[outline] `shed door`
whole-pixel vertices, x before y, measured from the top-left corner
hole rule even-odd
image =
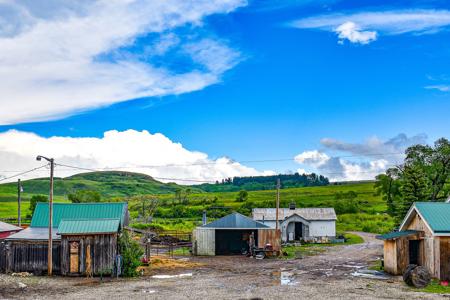
[[[419,263],[419,251],[420,241],[418,240],[409,240],[409,264],[413,264],[418,265]]]
[[[79,273],[79,242],[70,242],[70,273]]]

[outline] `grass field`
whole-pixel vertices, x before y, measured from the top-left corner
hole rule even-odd
[[[103,192],[102,201],[128,201],[132,219],[138,217],[142,205],[137,198],[129,197],[135,195],[152,195],[162,203],[159,208],[160,216],[154,219],[153,225],[164,229],[171,230],[189,231],[200,224],[202,211],[207,209],[209,221],[231,211],[237,211],[249,215],[253,207],[275,207],[276,190],[248,191],[248,198],[244,203],[236,200],[238,192],[219,192],[209,193],[194,189],[183,204],[176,202],[174,193],[169,190],[165,189],[166,194],[149,192],[145,192],[139,182],[126,182],[127,190],[130,189],[130,195],[121,197],[111,192],[112,196],[108,196],[107,187],[112,183],[104,184],[96,183],[93,179],[83,177],[83,180],[91,180],[90,186],[100,185]],[[394,226],[392,218],[385,213],[386,206],[381,197],[376,195],[371,182],[314,187],[292,188],[282,189],[280,193],[281,207],[288,207],[289,203],[295,202],[297,207],[334,207],[338,214],[337,231],[348,231],[352,230],[378,233],[389,232]],[[12,184],[0,185],[0,218],[17,218],[17,205],[16,186]],[[22,205],[22,216],[25,217],[30,214],[29,209],[29,200],[33,194],[26,191],[33,191],[32,186],[25,181]],[[355,192],[357,196],[352,202],[342,199],[337,199],[336,194],[341,193],[347,193],[351,191]],[[67,202],[67,195],[60,193],[55,196],[55,202]],[[39,194],[44,194],[44,181],[40,179],[38,185]],[[182,209],[184,214],[173,218],[173,211]],[[219,214],[210,207],[223,207]],[[137,191],[132,192],[133,185],[138,185]],[[354,205],[353,210],[348,210],[350,204]],[[156,185],[151,185],[151,190],[156,189]],[[114,185],[120,185],[119,179]],[[149,185],[144,189],[150,189]],[[77,177],[75,181],[81,180]],[[69,185],[74,186],[73,182]]]

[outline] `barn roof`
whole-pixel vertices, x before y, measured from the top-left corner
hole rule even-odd
[[[413,216],[413,212],[417,212],[423,219],[428,226],[431,231],[435,234],[446,234],[450,233],[450,203],[442,202],[417,202],[413,204],[413,205],[401,225],[401,229],[405,227],[409,223]]]
[[[336,214],[334,208],[298,208],[294,209],[284,208],[279,208],[279,220],[283,221],[287,218],[295,214],[296,214],[308,221],[319,220],[337,220]],[[252,215],[254,220],[259,220],[272,221],[276,220],[276,208],[253,208]]]
[[[48,228],[38,227],[29,227],[12,235],[11,235],[6,238],[6,240],[41,240],[43,241],[48,240]],[[56,231],[55,229],[52,233],[53,240],[60,240],[60,236],[56,235]]]
[[[110,219],[119,219],[121,224],[123,226],[127,215],[127,203],[53,203],[53,227],[59,227],[62,220],[84,219],[87,220]],[[33,215],[30,227],[48,227],[48,203],[38,203]]]
[[[5,232],[18,231],[22,230],[22,228],[14,225],[3,222],[0,222],[0,232]]]
[[[58,228],[58,234],[61,235],[87,234],[92,234],[113,233],[117,232],[119,228],[120,223],[120,219],[73,219],[69,220],[62,220]]]
[[[222,218],[202,226],[202,227],[206,228],[229,229],[257,229],[270,228],[270,227],[254,220],[241,214],[235,212]]]

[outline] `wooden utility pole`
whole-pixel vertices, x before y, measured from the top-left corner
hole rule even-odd
[[[50,160],[50,184],[49,205],[49,229],[48,250],[48,276],[52,276],[52,252],[53,244],[52,237],[53,215],[53,190],[54,164],[54,160],[52,157]]]
[[[276,228],[274,229],[278,230],[279,224],[279,209],[280,193],[280,189],[281,185],[279,177],[277,180],[277,184],[276,203]]]
[[[22,190],[21,181],[22,180],[18,179],[18,187],[17,185],[18,191],[17,189],[18,195],[18,225],[20,228],[21,224],[21,194]]]

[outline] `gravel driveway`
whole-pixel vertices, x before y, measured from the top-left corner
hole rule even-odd
[[[53,278],[39,277],[19,278],[0,274],[0,298],[5,299],[162,299],[326,299],[442,299],[446,296],[422,293],[406,287],[399,278],[375,279],[358,277],[354,274],[361,274],[370,262],[380,258],[382,253],[382,243],[374,238],[373,234],[357,233],[366,240],[363,244],[330,247],[322,254],[301,259],[289,260],[274,259],[258,260],[237,256],[209,257],[195,257],[190,259],[205,265],[192,270],[173,270],[163,275],[185,275],[180,277],[159,276],[163,278],[142,277],[137,279],[100,282],[98,278],[94,279],[58,277]]]

